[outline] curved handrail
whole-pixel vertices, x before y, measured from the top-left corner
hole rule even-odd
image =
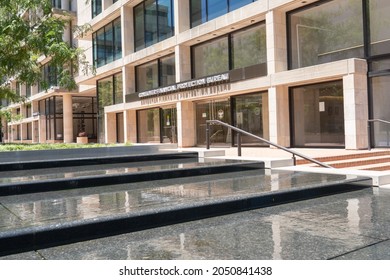
[[[270,145],[285,151],[289,153],[293,154],[293,156],[297,156],[324,167],[329,168],[334,168],[331,166],[326,164],[312,158],[290,149],[272,142],[263,138],[238,128],[231,125],[218,120],[206,120],[206,133],[207,149],[210,149],[210,136],[209,138],[210,130],[210,124],[215,123],[222,125],[231,129],[237,132],[251,137],[255,138],[264,142]],[[240,151],[241,147],[241,143],[239,135],[238,138],[237,145],[239,150]],[[239,151],[239,156],[242,154]]]
[[[378,122],[390,125],[390,121],[382,120],[384,119],[370,119],[368,120],[367,121],[367,129],[368,145],[368,150],[372,149],[371,148],[371,132],[370,123],[373,122]],[[387,134],[388,139],[388,143],[390,142],[389,133],[389,131],[387,131],[388,135]]]

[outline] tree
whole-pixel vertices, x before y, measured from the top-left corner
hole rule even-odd
[[[6,83],[12,78],[16,78],[21,84],[35,85],[39,83],[44,88],[48,87],[42,77],[39,60],[42,55],[51,59],[50,66],[58,69],[58,86],[70,90],[75,89],[76,85],[73,74],[80,69],[87,72],[91,66],[90,66],[85,57],[83,50],[74,46],[63,40],[64,30],[71,19],[70,15],[64,14],[60,16],[53,15],[52,0],[0,0],[0,99],[7,98],[14,100],[18,97]]]

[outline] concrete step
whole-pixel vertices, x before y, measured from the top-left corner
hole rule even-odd
[[[243,171],[183,177],[104,186],[91,188],[64,190],[42,194],[38,193],[0,197],[0,255],[27,251],[129,232],[237,212],[337,193],[357,190],[371,186],[371,179],[361,177],[332,174],[326,174],[264,169],[254,169]]]

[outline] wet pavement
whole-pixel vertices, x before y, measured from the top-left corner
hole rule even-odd
[[[390,259],[390,203],[390,190],[368,188],[363,190],[356,191],[249,211],[163,227],[115,236],[33,251],[20,254],[6,256],[0,259],[71,259],[78,260],[101,259],[228,259],[348,259]]]

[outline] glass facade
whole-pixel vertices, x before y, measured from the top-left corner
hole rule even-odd
[[[191,28],[201,24],[223,15],[229,12],[242,7],[258,0],[190,0],[191,18],[190,17],[191,23]]]
[[[161,41],[174,35],[174,17],[173,0],[147,0],[134,7],[134,28],[135,32],[134,36],[135,40],[135,50],[137,51]]]
[[[291,89],[292,110],[293,130],[293,146],[298,147],[343,147],[345,144],[344,119],[343,86],[342,81],[323,83],[298,87]]]
[[[46,124],[46,140],[63,140],[63,98],[60,96],[55,96],[39,101],[39,109],[40,115],[45,116]]]
[[[136,82],[137,92],[141,92],[173,84],[176,82],[175,67],[175,55],[170,55],[159,59],[136,67]]]
[[[267,58],[266,49],[266,37],[265,24],[262,24],[253,26],[201,44],[197,45],[192,48],[193,72],[193,77],[198,78],[224,72],[235,69],[239,69],[256,65],[266,65]],[[268,74],[261,69],[259,66],[257,70],[259,76]]]
[[[97,81],[98,110],[98,118],[99,136],[98,138],[99,142],[104,142],[104,136],[105,132],[104,127],[104,107],[109,106],[114,104],[118,104],[123,103],[123,97],[122,72],[117,74]]]
[[[109,63],[122,57],[122,49],[121,26],[121,19],[117,17],[117,19],[97,31],[93,33],[93,63],[95,67],[100,67]]]
[[[303,8],[288,14],[289,38],[289,61],[291,69],[309,66],[349,58],[364,58],[363,13],[363,6],[361,1],[353,0],[335,0],[323,2]]]

